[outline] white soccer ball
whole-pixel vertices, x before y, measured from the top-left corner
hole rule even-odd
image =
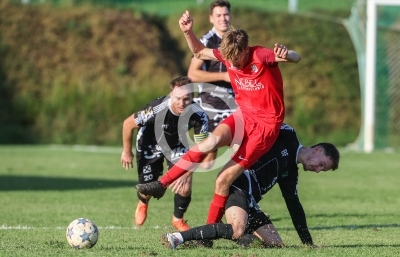
[[[85,218],[78,218],[71,222],[67,228],[66,235],[67,240],[70,246],[77,249],[87,248],[91,248],[96,244],[98,239],[99,233],[97,226],[90,220]]]

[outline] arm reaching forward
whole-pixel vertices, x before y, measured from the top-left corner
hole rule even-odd
[[[213,53],[213,50],[209,48],[206,48],[201,42],[195,35],[192,30],[193,23],[193,19],[190,16],[189,11],[185,11],[182,16],[179,20],[179,25],[184,35],[190,49],[196,58],[203,60],[213,60],[217,61]]]

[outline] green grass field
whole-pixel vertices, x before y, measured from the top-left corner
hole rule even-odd
[[[132,225],[132,220],[137,201],[134,186],[136,182],[136,169],[125,171],[120,164],[120,148],[48,146],[0,146],[0,256],[210,256],[252,256],[400,256],[400,228],[399,211],[400,153],[378,152],[369,155],[343,151],[340,166],[337,171],[317,174],[309,172],[300,172],[299,195],[307,215],[310,230],[316,244],[322,247],[318,249],[308,249],[302,245],[293,227],[278,187],[274,188],[261,202],[261,207],[270,214],[272,219],[287,247],[282,249],[244,249],[227,240],[217,240],[212,249],[179,248],[175,251],[165,249],[160,243],[159,239],[162,233],[172,231],[170,221],[173,209],[172,193],[168,191],[165,197],[158,201],[152,199],[148,219],[140,230]],[[193,199],[185,217],[192,226],[201,225],[205,222],[209,203],[211,199],[216,171],[195,173]],[[85,217],[94,221],[99,228],[100,236],[98,243],[94,248],[82,250],[71,249],[64,236],[66,228],[71,221],[79,217]]]

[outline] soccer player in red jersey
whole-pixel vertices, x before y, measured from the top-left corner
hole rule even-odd
[[[248,47],[248,34],[243,30],[231,29],[224,34],[220,47],[216,49],[206,48],[196,37],[192,30],[193,20],[187,10],[179,20],[180,27],[187,41],[188,45],[195,57],[204,60],[219,60],[226,65],[235,94],[235,99],[239,108],[221,123],[217,127],[210,136],[201,143],[191,148],[176,165],[169,170],[159,181],[146,184],[138,184],[136,187],[139,192],[159,198],[164,195],[166,187],[186,172],[195,169],[207,154],[223,146],[241,145],[237,151],[219,173],[216,180],[215,193],[208,212],[207,224],[217,223],[221,220],[228,197],[230,184],[272,147],[277,137],[285,115],[282,75],[278,66],[278,62],[289,62],[298,63],[301,57],[298,53],[279,44],[275,44],[274,48],[270,49],[259,46]]]

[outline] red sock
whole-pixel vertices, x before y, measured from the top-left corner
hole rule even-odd
[[[228,196],[224,196],[216,194],[214,194],[214,196],[210,205],[210,207],[207,220],[207,224],[219,223],[221,220],[224,213],[225,205],[228,199]]]
[[[202,160],[206,157],[206,154],[200,152],[197,145],[196,145],[190,149],[187,153],[185,153],[181,159],[166,173],[164,175],[160,180],[162,186],[166,188],[167,186],[176,180],[188,171],[192,170],[197,167]]]

